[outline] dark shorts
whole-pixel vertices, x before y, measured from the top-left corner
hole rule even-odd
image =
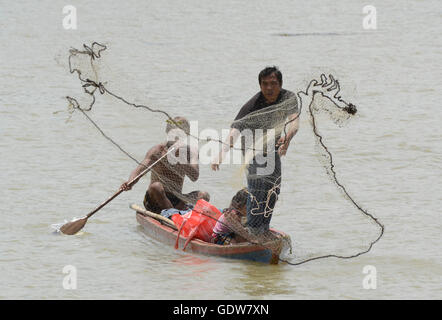
[[[199,190],[195,191],[193,191],[187,194],[182,194],[182,199],[178,198],[175,194],[170,192],[166,192],[166,195],[169,200],[174,208],[179,204],[181,203],[185,203],[187,205],[191,204],[191,206],[195,204],[198,198]],[[151,199],[148,192],[146,190],[146,192],[143,203],[146,210],[156,213],[160,214],[162,210],[162,209],[155,204]]]

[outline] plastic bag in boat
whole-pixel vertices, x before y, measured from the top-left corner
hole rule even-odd
[[[171,217],[178,229],[178,234],[175,248],[178,249],[179,239],[180,235],[184,236],[187,240],[184,245],[183,249],[184,251],[188,244],[193,238],[196,238],[206,242],[210,242],[213,229],[217,221],[222,214],[217,208],[208,202],[200,198],[197,202],[194,208],[189,212],[183,215],[175,214]]]

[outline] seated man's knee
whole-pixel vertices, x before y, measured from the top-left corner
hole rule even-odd
[[[153,195],[157,195],[165,193],[164,192],[164,188],[162,183],[160,182],[153,182],[149,187],[148,191],[151,196]]]

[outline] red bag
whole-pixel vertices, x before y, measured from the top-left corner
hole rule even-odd
[[[202,240],[206,242],[210,242],[213,229],[217,221],[222,214],[217,208],[206,201],[200,198],[197,202],[193,210],[183,215],[177,214],[172,215],[171,219],[172,219],[179,230],[176,243],[174,248],[178,249],[179,239],[180,234],[187,238],[187,240],[184,245],[183,250],[187,247],[188,243],[194,238]]]

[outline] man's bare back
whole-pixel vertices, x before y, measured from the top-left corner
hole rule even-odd
[[[182,193],[184,179],[186,175],[193,181],[197,180],[199,176],[199,168],[197,163],[196,166],[190,167],[190,160],[187,156],[187,163],[182,164],[180,163],[173,164],[169,162],[167,158],[165,158],[157,163],[152,170],[150,184],[157,182],[163,183],[166,191],[176,193]],[[167,143],[162,143],[152,148],[146,156],[149,157],[150,151],[154,158],[160,157],[166,153],[172,146],[168,148]],[[189,152],[190,147],[185,150],[185,146],[180,148],[175,146],[175,157],[180,152]]]
[[[144,159],[132,172],[128,180],[129,182],[141,172],[155,163],[151,171],[151,180],[144,199],[144,204],[147,210],[159,213],[164,209],[175,208],[180,209],[184,209],[187,204],[194,204],[197,200],[202,198],[208,201],[210,198],[207,192],[195,191],[185,195],[182,194],[184,179],[187,176],[193,182],[199,178],[198,150],[178,141],[179,142],[165,142],[154,146],[147,152]],[[128,182],[124,182],[121,187],[124,191],[131,190],[128,186]],[[174,151],[159,161],[157,161],[171,149],[169,148],[174,148]],[[174,154],[174,158],[180,161],[170,161],[169,155]]]

